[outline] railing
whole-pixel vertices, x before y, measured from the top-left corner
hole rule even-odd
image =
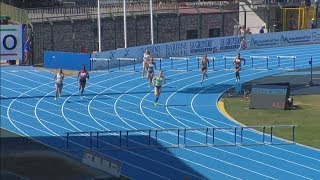
[[[77,19],[92,18],[96,18],[97,10],[97,6],[75,6],[71,7],[64,7],[46,8],[28,9],[28,19],[32,22],[37,22],[48,21],[49,19],[54,20],[60,20]],[[179,8],[212,8],[233,9],[237,9],[238,4],[234,3],[228,3],[224,2],[224,3],[219,2],[205,3],[208,6],[192,6],[188,3],[181,4],[174,2],[170,3],[153,3],[153,10],[155,14],[172,13],[177,13],[179,10]],[[101,17],[105,17],[122,16],[123,14],[123,3],[117,3],[115,4],[101,4],[100,9]],[[150,13],[150,7],[149,2],[142,2],[140,3],[127,3],[126,7],[128,16],[133,15],[142,15]]]
[[[48,21],[48,19],[57,20],[79,19],[90,18],[96,18],[97,14],[97,6],[76,6],[74,7],[64,7],[50,8],[32,9],[28,9],[28,19],[32,22],[37,22]],[[122,16],[123,14],[123,4],[116,4],[110,5],[106,5],[101,5],[100,9],[101,17],[105,17]],[[132,15],[136,15],[149,14],[149,3],[129,3],[126,7],[128,16]],[[178,8],[178,3],[162,3],[160,4],[153,4],[153,10],[155,14],[166,13],[170,13],[177,12]]]
[[[229,146],[261,145],[270,144],[295,144],[295,125],[274,125],[272,126],[258,126],[236,127],[216,127],[185,129],[159,129],[137,130],[104,131],[84,132],[70,132],[66,133],[66,150],[75,150],[80,147],[81,150],[84,147],[91,149],[98,149],[109,150],[123,148],[129,149],[136,148],[168,148],[191,147]],[[284,131],[281,129],[287,129],[287,134],[291,134],[291,139],[287,140],[273,137],[276,135],[279,130]],[[260,133],[256,132],[257,129]]]
[[[0,2],[0,16],[9,16],[11,20],[18,23],[23,23],[24,25],[27,21],[27,11],[22,9],[17,8],[13,6],[8,5],[4,3]]]
[[[180,6],[190,7],[197,8],[215,8],[230,9],[234,9],[238,8],[238,1],[210,1],[208,2],[190,2],[180,3]]]

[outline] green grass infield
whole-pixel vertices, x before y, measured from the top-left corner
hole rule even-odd
[[[296,95],[298,96],[293,96],[294,104],[299,106],[299,108],[288,110],[264,109],[249,109],[250,99],[246,99],[242,97],[237,97],[225,98],[224,101],[226,112],[231,116],[237,121],[247,126],[262,125],[296,125],[296,129],[295,138],[296,142],[319,149],[320,149],[320,95]],[[283,131],[278,131],[276,136],[290,140],[292,139],[292,130],[288,129],[284,129]]]

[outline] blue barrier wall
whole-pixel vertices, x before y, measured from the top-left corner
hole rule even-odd
[[[89,71],[90,69],[90,62],[91,54],[65,52],[45,51],[44,56],[44,67],[46,68],[50,68],[57,69],[59,68],[71,70],[80,70],[82,65],[84,64],[87,68]]]
[[[113,60],[117,58],[134,58],[141,62],[143,54],[146,49],[150,50],[151,54],[155,57],[163,58],[176,57],[182,57],[198,55],[202,55],[206,53],[218,52],[235,51],[239,48],[240,42],[240,36],[226,36],[224,37],[220,37],[188,40],[141,46],[133,47],[101,52],[92,54],[92,58],[107,58]],[[246,41],[247,39],[246,45],[243,49],[255,49],[275,47],[290,46],[306,44],[311,44],[320,43],[320,29],[310,29],[308,30],[303,30],[289,31],[273,33],[257,34],[247,35]]]
[[[110,69],[119,66],[118,63],[117,58],[133,58],[137,60],[136,63],[141,63],[143,54],[146,49],[150,50],[151,54],[155,57],[161,58],[178,57],[185,57],[197,55],[202,55],[206,53],[218,52],[235,51],[239,48],[240,42],[240,36],[225,36],[227,37],[222,37],[199,39],[188,40],[173,42],[133,47],[101,52],[92,54],[67,53],[65,52],[45,52],[44,61],[44,66],[48,68],[60,68],[74,70],[78,70],[82,63],[86,65],[88,70],[98,70],[90,68],[90,58],[97,58],[110,59],[109,65]],[[290,46],[305,44],[309,44],[320,43],[320,29],[311,29],[309,30],[301,30],[280,32],[274,33],[256,34],[248,35],[246,44],[244,49],[255,49],[275,47]],[[96,61],[96,66],[100,69],[106,69],[106,63],[99,64]],[[121,65],[130,64],[131,63],[127,62]]]

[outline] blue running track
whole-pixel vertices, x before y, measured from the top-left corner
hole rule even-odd
[[[80,99],[77,87],[76,77],[67,77],[64,82],[63,96],[54,101],[54,85],[52,73],[33,67],[1,67],[1,127],[18,134],[32,138],[56,148],[66,149],[65,133],[80,131],[130,130],[141,129],[188,128],[223,127],[234,127],[240,125],[221,114],[217,102],[222,93],[235,85],[234,70],[225,70],[223,56],[236,56],[235,52],[208,54],[209,58],[215,56],[215,71],[208,71],[208,76],[201,85],[201,75],[195,57],[190,57],[189,66],[190,71],[183,71],[171,70],[170,61],[163,60],[162,65],[167,81],[163,87],[158,106],[153,105],[154,97],[153,88],[149,88],[147,80],[141,78],[141,72],[134,72],[104,71],[92,72],[88,81],[84,99]],[[122,174],[135,179],[292,179],[320,179],[320,150],[297,144],[285,145],[273,145],[267,144],[256,146],[219,146],[182,148],[145,148],[114,150],[100,150],[101,152],[122,162]],[[243,51],[241,55],[247,59],[246,63],[241,71],[241,81],[246,82],[258,78],[286,72],[293,68],[293,61],[288,59],[281,62],[281,68],[278,68],[278,60],[275,56],[296,56],[296,69],[310,68],[308,61],[312,55],[314,66],[320,66],[320,44]],[[160,146],[165,146],[176,143],[175,135],[171,132],[161,132],[156,143]],[[233,133],[228,131],[221,131],[216,137],[217,143],[232,143]],[[111,147],[117,142],[117,136],[104,136],[99,141],[100,148]],[[189,132],[193,134],[187,137],[187,143],[201,144],[205,138],[203,133]],[[71,149],[80,146],[88,146],[88,141],[79,137],[70,137]],[[247,131],[244,141],[249,142],[259,141],[260,133],[253,131]],[[138,145],[146,140],[145,135],[135,133],[129,143]],[[251,68],[250,56],[270,56],[267,70],[266,59],[254,59],[254,69]],[[187,63],[183,60],[176,60],[173,67],[177,69],[185,69]],[[233,68],[232,59],[227,59],[227,68]],[[73,154],[81,158],[82,154],[76,150]]]

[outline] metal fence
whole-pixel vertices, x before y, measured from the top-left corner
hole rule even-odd
[[[50,8],[32,9],[28,9],[28,19],[32,22],[43,22],[59,20],[80,19],[85,19],[90,18],[97,19],[97,6],[76,6],[74,7],[64,7]],[[107,4],[100,7],[101,18],[106,17],[123,16],[123,4],[115,4],[111,5]],[[149,14],[150,9],[148,3],[128,3],[126,7],[128,15],[140,15]],[[169,13],[178,12],[178,3],[159,3],[157,4],[153,4],[153,9],[155,14]]]
[[[84,6],[77,6],[75,5],[71,7],[65,6],[67,7],[44,8],[28,9],[28,19],[32,22],[41,22],[51,20],[64,20],[71,19],[96,18],[97,11],[97,7],[92,5]],[[153,3],[153,10],[155,14],[172,13],[178,13],[182,9],[197,9],[197,11],[202,8],[215,8],[223,10],[233,10],[238,9],[238,1],[232,1],[231,2],[225,1],[211,2],[199,3],[188,3],[166,2],[157,1]],[[123,3],[117,3],[115,4],[102,4],[100,7],[100,12],[102,17],[123,16]],[[126,11],[128,14],[139,15],[149,14],[150,10],[150,6],[149,2],[137,2],[133,3],[126,3]]]
[[[28,20],[28,15],[26,10],[20,9],[13,6],[8,5],[4,3],[0,2],[0,16],[6,16],[10,17],[10,21],[11,20],[18,23],[26,24]]]

